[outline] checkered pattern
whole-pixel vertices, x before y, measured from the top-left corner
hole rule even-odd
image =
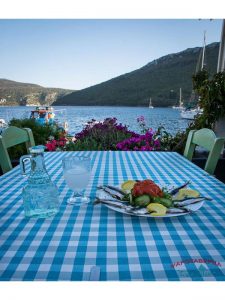
[[[0,277],[1,281],[16,280],[30,281],[35,280],[88,280],[91,267],[95,265],[100,266],[101,272],[100,280],[215,280],[225,280],[225,185],[176,153],[164,152],[84,152],[92,157],[92,178],[86,192],[93,199],[96,193],[96,187],[101,184],[110,184],[117,185],[128,179],[141,179],[150,178],[160,185],[180,185],[187,180],[191,180],[191,188],[197,189],[205,196],[213,198],[213,202],[206,202],[200,210],[193,214],[178,217],[161,219],[131,217],[114,212],[102,205],[94,206],[90,205],[78,207],[66,205],[66,201],[72,193],[68,188],[63,178],[61,161],[64,156],[71,155],[83,155],[83,152],[57,152],[45,154],[46,165],[51,178],[57,185],[60,192],[60,212],[51,219],[28,219],[24,217],[21,193],[26,181],[20,174],[18,166],[0,178]],[[206,259],[202,263],[198,259]]]

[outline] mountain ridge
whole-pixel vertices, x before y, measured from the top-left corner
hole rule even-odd
[[[171,53],[158,58],[133,71],[125,73],[105,81],[83,89],[74,91],[66,89],[43,87],[37,84],[19,82],[4,78],[0,78],[0,105],[80,105],[119,106],[148,106],[150,96],[154,106],[170,106],[178,104],[179,92],[180,87],[182,88],[185,104],[189,101],[192,89],[192,82],[191,78],[195,71],[201,47],[195,47],[184,50],[175,53]],[[206,58],[208,68],[211,74],[216,71],[216,67],[219,48],[219,42],[210,43],[206,48]]]
[[[0,105],[8,105],[12,106],[17,105],[50,105],[55,102],[58,98],[70,93],[74,91],[60,88],[43,87],[37,84],[20,82],[4,78],[0,78]]]
[[[127,73],[118,76],[103,82],[69,94],[58,99],[53,105],[97,105],[136,106],[147,106],[149,101],[149,97],[151,97],[154,106],[170,106],[178,103],[179,93],[179,88],[182,87],[185,102],[188,102],[192,91],[192,75],[194,74],[200,52],[202,48],[200,47],[196,47],[169,54],[156,59],[137,69]],[[206,48],[206,56],[208,68],[211,73],[215,73],[219,47],[219,42],[210,43]]]

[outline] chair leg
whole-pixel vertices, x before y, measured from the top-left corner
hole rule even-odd
[[[213,175],[217,165],[217,163],[220,157],[221,152],[224,146],[224,140],[220,138],[217,138],[214,145],[212,150],[210,152],[207,160],[206,163],[204,170],[210,174]]]
[[[24,129],[27,133],[29,138],[29,142],[28,140],[26,143],[27,152],[29,153],[29,148],[35,146],[35,144],[33,136],[32,130],[28,128],[24,128]]]
[[[189,160],[191,161],[194,153],[195,147],[196,145],[192,143],[193,137],[196,130],[191,130],[188,135],[188,136],[183,156],[185,157]]]

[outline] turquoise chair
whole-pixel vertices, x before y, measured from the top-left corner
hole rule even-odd
[[[224,143],[225,139],[223,138],[217,138],[215,134],[212,130],[205,128],[198,130],[191,130],[189,133],[184,152],[184,156],[189,160],[193,160],[192,159],[195,149],[196,146],[200,146],[204,148],[209,151],[209,153],[205,166],[204,170],[210,174],[213,175],[217,164],[224,146]]]
[[[2,135],[0,135],[0,164],[3,174],[11,170],[12,166],[10,158],[7,149],[13,146],[23,143],[27,144],[26,145],[27,152],[29,151],[29,147],[35,146],[35,144],[33,136],[31,129],[27,128],[23,128],[23,129],[12,126],[7,128],[7,129],[3,131]]]

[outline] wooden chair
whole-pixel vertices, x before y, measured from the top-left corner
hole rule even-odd
[[[29,148],[30,147],[35,146],[35,144],[33,136],[31,129],[27,128],[23,128],[23,129],[15,127],[16,126],[12,126],[3,131],[2,135],[0,135],[0,165],[2,169],[3,174],[11,170],[12,166],[10,158],[7,149],[11,147],[22,143],[26,143],[26,148],[28,152]]]
[[[194,152],[196,146],[200,146],[204,148],[209,151],[209,153],[205,166],[204,170],[210,174],[213,175],[218,161],[221,153],[223,149],[225,139],[223,138],[217,138],[215,134],[212,130],[205,128],[198,130],[191,130],[189,133],[184,152],[184,155],[187,159],[192,160],[192,159]]]

